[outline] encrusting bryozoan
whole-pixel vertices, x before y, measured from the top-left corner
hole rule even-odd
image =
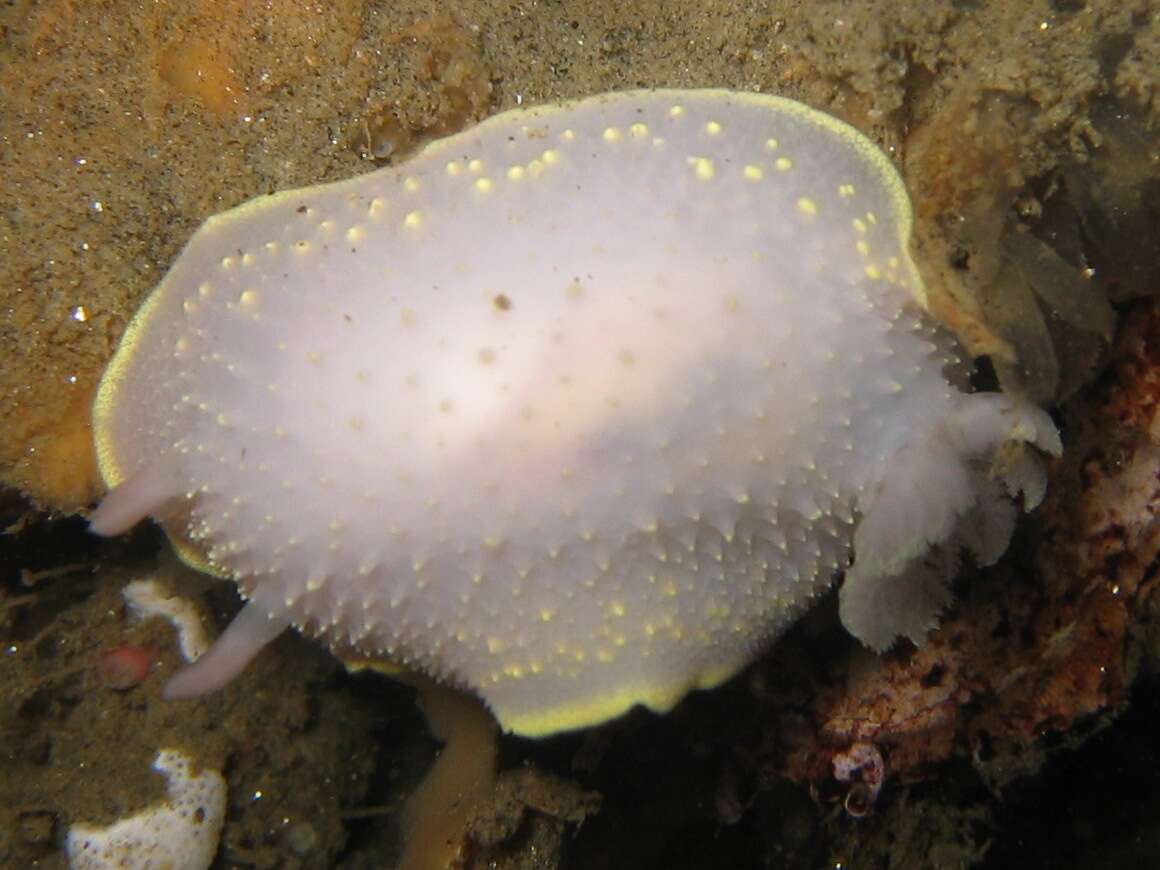
[[[1008,395],[963,393],[953,344],[926,314],[924,287],[908,252],[911,206],[889,159],[848,125],[787,99],[722,91],[632,91],[502,114],[424,150],[409,162],[340,183],[266,196],[205,222],[135,317],[102,381],[94,413],[100,468],[112,491],[91,518],[95,531],[114,535],[149,514],[160,520],[186,561],[236,581],[250,601],[210,652],[168,684],[171,698],[218,688],[287,625],[298,625],[347,655],[385,658],[480,694],[505,729],[532,736],[598,723],[639,704],[666,711],[691,689],[721,684],[789,625],[850,565],[839,603],[844,624],[878,650],[901,635],[920,640],[944,606],[961,545],[989,563],[1007,547],[1019,495],[1029,509],[1043,496],[1043,472],[1034,449],[1058,454],[1057,431],[1043,411]]]

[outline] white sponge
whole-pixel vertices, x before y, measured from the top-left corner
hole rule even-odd
[[[102,828],[81,823],[74,824],[67,833],[66,850],[71,870],[159,870],[166,867],[175,870],[207,870],[216,852],[225,814],[226,782],[219,772],[206,770],[195,775],[191,772],[192,759],[179,749],[161,749],[153,766],[168,779],[166,801]]]
[[[161,584],[153,579],[132,581],[122,589],[123,598],[140,618],[161,617],[170,621],[177,633],[179,646],[183,659],[187,662],[194,662],[203,655],[210,645],[198,608],[193,602],[186,598],[168,594]]]

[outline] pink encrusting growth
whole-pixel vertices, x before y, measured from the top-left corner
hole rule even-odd
[[[880,751],[873,743],[858,742],[833,756],[832,763],[834,778],[842,783],[852,783],[844,802],[847,810],[853,817],[860,817],[866,814],[873,806],[881,790],[886,774],[884,760]]]
[[[186,560],[237,582],[250,601],[211,651],[169,685],[171,697],[207,691],[230,679],[284,626],[293,624],[347,650],[391,660],[480,694],[505,728],[532,736],[597,723],[639,704],[666,711],[690,690],[723,682],[788,626],[849,567],[840,602],[843,622],[875,649],[903,635],[920,640],[938,618],[961,547],[988,563],[1005,550],[1014,520],[1013,496],[1032,508],[1045,485],[1037,449],[1058,454],[1058,434],[1046,414],[1012,396],[966,394],[954,344],[926,315],[924,287],[907,250],[912,212],[900,180],[885,156],[848,125],[785,99],[720,91],[637,91],[506,113],[426,149],[409,162],[345,182],[268,196],[205,222],[135,318],[102,382],[94,413],[99,462],[112,491],[94,516],[94,529],[113,534],[149,514],[160,520]]]

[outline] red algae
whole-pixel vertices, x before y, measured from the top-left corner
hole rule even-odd
[[[95,665],[95,670],[98,680],[103,687],[116,691],[126,691],[137,686],[147,677],[155,662],[155,655],[153,651],[144,647],[126,643],[108,651],[99,657]]]

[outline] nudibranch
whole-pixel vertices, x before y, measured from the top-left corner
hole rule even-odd
[[[237,583],[248,602],[208,653],[168,683],[169,697],[193,696],[225,685],[270,640],[291,624],[350,654],[389,660],[479,694],[505,729],[533,737],[598,723],[639,704],[665,712],[692,689],[720,684],[751,660],[845,573],[838,606],[845,627],[877,650],[904,636],[920,641],[948,600],[948,577],[964,547],[986,564],[1007,548],[1019,498],[1030,508],[1044,493],[1040,452],[1059,454],[1058,432],[1043,411],[1006,394],[968,392],[954,343],[927,314],[924,286],[907,249],[912,217],[906,190],[887,157],[851,126],[789,99],[716,90],[644,90],[511,111],[428,146],[410,161],[345,181],[265,196],[205,221],[130,323],[100,385],[93,416],[100,470],[111,491],[91,517],[94,531],[115,535],[150,515],[161,523],[186,561]]]

